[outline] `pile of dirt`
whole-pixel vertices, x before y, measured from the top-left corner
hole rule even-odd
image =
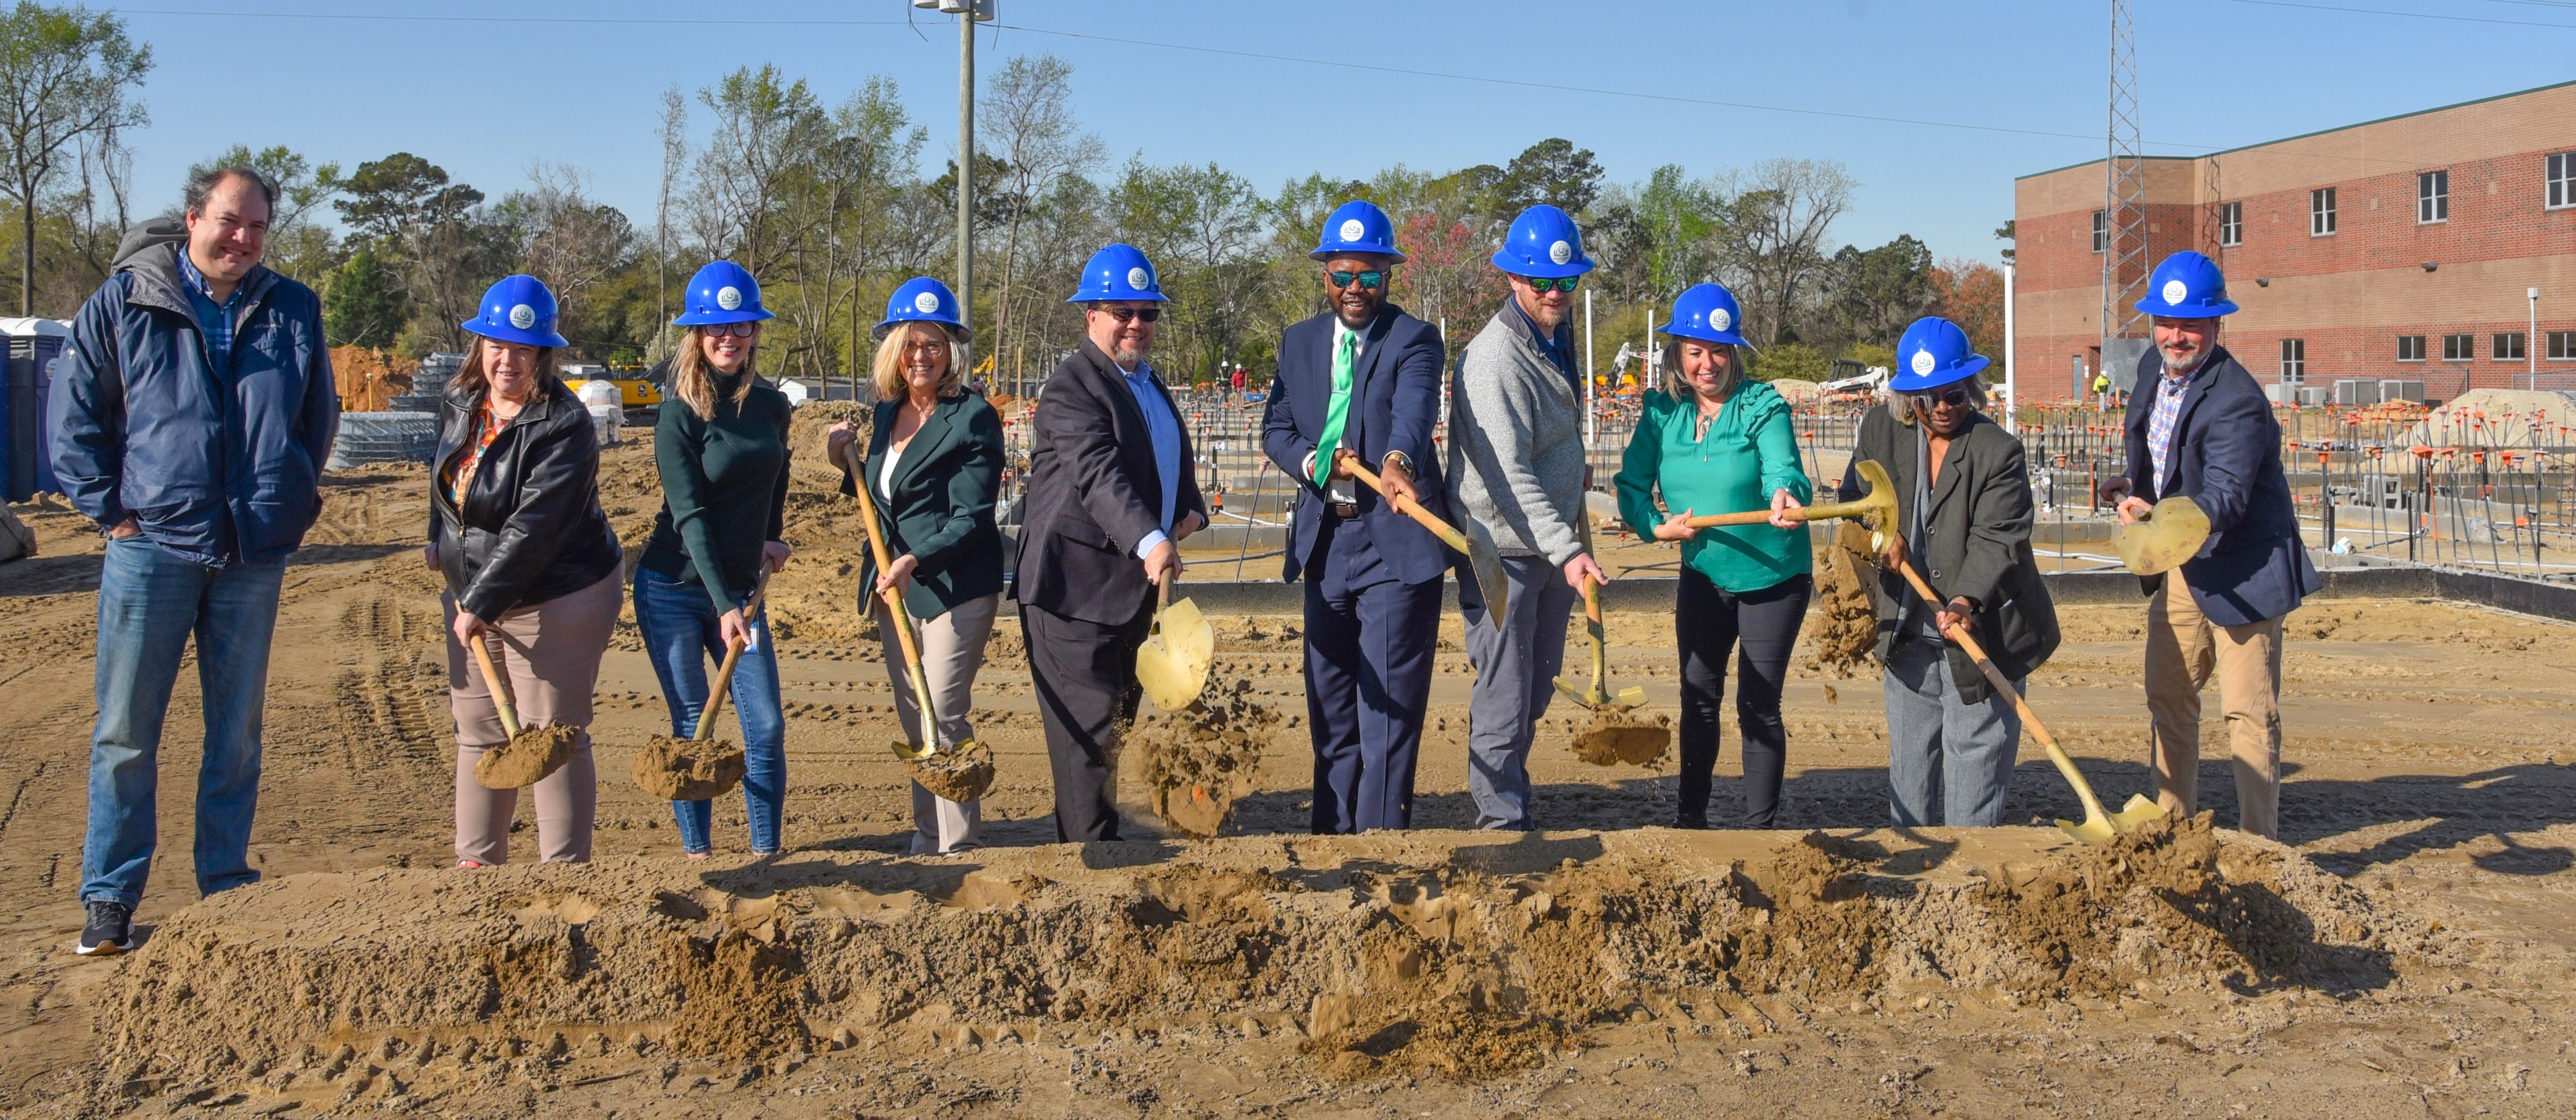
[[[1199,838],[1213,837],[1223,827],[1238,800],[1254,791],[1262,757],[1270,748],[1272,731],[1282,720],[1276,712],[1250,698],[1251,681],[1239,678],[1227,679],[1211,676],[1194,705],[1179,713],[1142,713],[1125,736],[1124,748],[1133,751],[1135,770],[1147,789],[1152,813],[1183,834]]]
[[[948,800],[962,803],[977,800],[989,788],[996,774],[995,759],[990,748],[979,741],[968,740],[918,760],[906,760],[905,767],[912,778],[933,794]]]
[[[2533,448],[2565,445],[2564,430],[2576,426],[2576,394],[2554,391],[2484,388],[2467,391],[2433,410],[2395,439],[2395,446]]]
[[[2367,895],[2271,842],[2211,831],[2206,817],[2157,824],[2101,849],[2074,848],[2049,829],[1921,830],[1901,848],[1816,834],[1650,831],[1519,835],[1442,832],[987,849],[967,863],[840,852],[698,866],[640,859],[491,869],[471,876],[402,870],[296,876],[222,893],[172,916],[113,979],[99,1025],[113,1057],[105,1087],[149,1080],[358,1098],[380,1078],[430,1093],[440,1085],[546,1081],[571,1060],[594,1078],[696,1060],[793,1059],[830,1046],[894,1044],[897,1054],[997,1037],[1068,1042],[1199,1029],[1302,1035],[1304,1050],[1334,1074],[1419,1071],[1471,1081],[1534,1066],[1592,1029],[1654,1019],[1758,1035],[1811,1008],[1867,1005],[1937,989],[1997,990],[2022,1001],[2162,990],[2387,987],[2409,966],[2455,967],[2464,951],[2423,917],[2379,909]]]
[[[580,727],[557,724],[538,728],[526,728],[507,742],[483,752],[474,768],[477,782],[488,789],[517,789],[530,786],[550,775],[569,760],[584,730]]]
[[[1814,608],[1817,618],[1809,626],[1811,645],[1805,668],[1843,680],[1854,676],[1854,669],[1872,655],[1879,635],[1871,589],[1878,577],[1870,545],[1870,533],[1860,523],[1846,520],[1837,529],[1822,552]],[[1828,699],[1836,699],[1828,687]]]
[[[795,410],[789,434],[791,463],[799,473],[817,473],[838,477],[842,468],[830,460],[827,453],[829,428],[843,420],[855,421],[859,430],[857,447],[865,448],[873,418],[873,406],[867,402],[837,401],[811,401]]]
[[[1624,763],[1657,770],[1667,755],[1672,737],[1670,715],[1658,714],[1650,720],[1633,713],[1603,710],[1595,712],[1592,726],[1574,736],[1571,744],[1578,761],[1597,766],[1611,766]]]
[[[728,740],[683,738],[656,735],[634,754],[629,772],[638,786],[659,800],[677,801],[708,800],[728,792],[744,778],[747,765],[745,751]]]

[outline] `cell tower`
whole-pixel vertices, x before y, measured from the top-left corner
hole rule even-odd
[[[2143,338],[2145,324],[2132,308],[2142,293],[2149,269],[2145,208],[2145,166],[2141,150],[2133,26],[2128,0],[2109,0],[2110,15],[2105,204],[2102,215],[2102,292],[2101,319],[2104,371],[2119,370],[2114,379],[2126,380],[2127,368],[2115,362],[2115,353],[2132,357],[2143,347],[2115,347],[2113,338]]]

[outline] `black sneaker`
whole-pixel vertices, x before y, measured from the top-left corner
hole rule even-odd
[[[88,917],[76,950],[78,956],[113,955],[124,951],[130,945],[132,908],[122,903],[108,900],[93,900],[86,904]]]
[[[1677,815],[1673,828],[1687,830],[1708,830],[1710,826],[1705,814],[1695,814],[1683,813]]]

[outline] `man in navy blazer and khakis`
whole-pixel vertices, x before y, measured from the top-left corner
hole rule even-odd
[[[2201,551],[2175,571],[2152,578],[2144,680],[2152,724],[2151,763],[2160,804],[2177,815],[2196,812],[2200,693],[2215,669],[2234,756],[2240,830],[2277,839],[2282,731],[2278,710],[2284,617],[2322,585],[2302,541],[2281,457],[2281,430],[2259,385],[2218,341],[2219,317],[2235,311],[2215,262],[2187,250],[2159,264],[2137,309],[2153,317],[2154,347],[2141,360],[2124,424],[2130,478],[2109,480],[2105,489],[2128,491],[2117,507],[2123,525],[2134,521],[2162,496],[2189,495],[2208,517],[2212,531]]]
[[[1438,516],[1447,516],[1433,448],[1445,347],[1435,328],[1385,301],[1391,267],[1405,259],[1394,247],[1388,216],[1367,201],[1352,201],[1331,214],[1312,258],[1322,262],[1332,310],[1284,329],[1264,420],[1264,449],[1271,460],[1302,484],[1284,578],[1305,577],[1304,611],[1309,718],[1315,761],[1311,827],[1318,835],[1409,826],[1416,762],[1437,639],[1444,576],[1456,554],[1350,473],[1352,461],[1378,472],[1384,485]]]

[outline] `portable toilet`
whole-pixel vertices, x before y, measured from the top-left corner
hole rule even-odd
[[[40,492],[57,492],[61,489],[52,471],[49,431],[45,418],[54,362],[70,338],[68,322],[38,318],[0,318],[0,337],[7,339],[6,392],[0,392],[0,489],[10,501],[23,501]]]

